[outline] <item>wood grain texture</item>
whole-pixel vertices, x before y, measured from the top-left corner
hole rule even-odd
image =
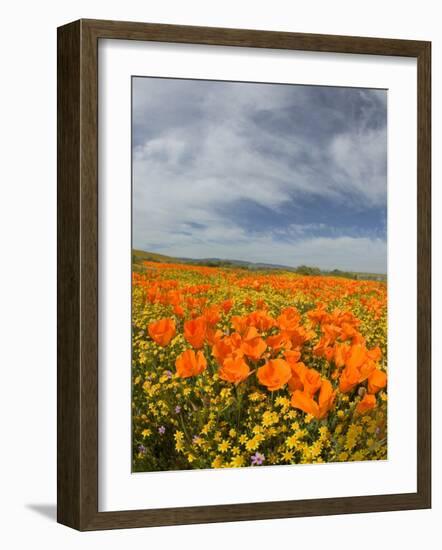
[[[74,527],[79,527],[79,509],[81,500],[80,487],[80,432],[79,427],[81,410],[80,391],[81,384],[80,369],[80,305],[79,301],[80,287],[80,95],[80,23],[76,22],[58,31],[58,43],[57,92],[58,96],[57,137],[57,275],[57,467],[57,517],[59,522]]]
[[[205,27],[142,23],[132,22],[89,20],[81,20],[93,35],[102,38],[180,43],[233,46],[245,47],[301,50],[306,51],[380,55],[395,55],[417,57],[425,43],[420,41],[362,37],[356,37],[299,33]]]
[[[89,530],[278,518],[427,508],[431,506],[431,376],[430,372],[431,316],[430,304],[431,296],[430,218],[431,188],[431,48],[429,42],[323,35],[90,20],[80,20],[58,28],[58,297],[58,486],[58,522],[80,530]],[[98,512],[98,206],[98,41],[102,38],[312,51],[357,54],[405,56],[417,58],[418,68],[418,252],[418,422],[417,493],[309,500],[110,512]]]
[[[431,43],[425,43],[418,57],[418,133],[417,156],[417,222],[418,226],[417,245],[417,268],[418,272],[417,281],[417,383],[417,423],[418,473],[417,478],[418,492],[431,508]]]

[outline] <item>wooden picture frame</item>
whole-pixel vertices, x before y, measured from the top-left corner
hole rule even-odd
[[[430,42],[277,32],[94,20],[80,20],[58,28],[58,374],[58,522],[82,531],[91,530],[310,516],[429,508],[431,504],[431,384],[430,377],[431,311],[430,226],[431,176],[431,47]],[[98,41],[103,38],[290,50],[413,57],[417,59],[418,75],[418,195],[417,200],[418,234],[417,405],[417,493],[318,499],[127,511],[98,512],[98,161]]]

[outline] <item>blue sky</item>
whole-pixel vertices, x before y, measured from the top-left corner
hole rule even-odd
[[[237,259],[294,266],[305,264],[327,269],[344,269],[385,273],[387,268],[387,94],[386,90],[134,77],[133,82],[133,247],[179,257]]]

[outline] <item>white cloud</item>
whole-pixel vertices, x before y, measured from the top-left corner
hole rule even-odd
[[[135,143],[133,169],[134,246],[186,257],[219,257],[295,265],[308,263],[326,268],[334,267],[385,272],[386,245],[385,241],[350,237],[307,239],[317,229],[326,230],[320,223],[296,224],[270,232],[259,229],[259,219],[254,230],[246,230],[242,220],[221,215],[240,201],[251,201],[273,211],[276,220],[282,208],[308,196],[327,200],[352,207],[385,206],[386,196],[386,126],[374,127],[370,122],[376,112],[376,97],[361,91],[361,113],[349,125],[344,107],[336,108],[318,100],[319,116],[306,87],[236,85],[155,79],[136,79],[134,87],[134,127]],[[296,117],[293,123],[285,120],[292,115]]]
[[[387,190],[386,186],[387,136],[386,127],[378,130],[367,130],[359,132],[340,134],[333,138],[330,145],[330,152],[337,170],[344,177],[334,180],[341,183],[344,191],[350,192],[366,198],[373,205],[385,203]]]

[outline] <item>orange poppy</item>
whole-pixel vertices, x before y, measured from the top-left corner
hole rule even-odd
[[[176,315],[180,317],[183,317],[184,315],[184,310],[182,306],[178,304],[177,304],[173,306],[173,310]]]
[[[175,290],[168,290],[166,298],[166,302],[170,305],[177,305],[180,303],[181,299],[181,295],[179,291]]]
[[[326,337],[322,336],[313,348],[313,354],[318,357],[324,356],[326,352],[327,349],[329,349],[329,341]]]
[[[365,347],[359,344],[352,346],[346,358],[345,365],[350,368],[354,368],[358,369],[366,362],[367,358],[367,351]]]
[[[353,325],[347,322],[343,322],[341,325],[341,339],[344,340],[349,340],[353,338],[357,332]]]
[[[274,335],[268,336],[266,340],[267,345],[275,351],[277,351],[283,348],[290,349],[292,345],[290,338],[286,333],[279,333]]]
[[[293,346],[296,347],[302,346],[305,342],[309,340],[315,336],[315,331],[305,329],[303,326],[299,325],[296,329],[289,332],[290,338]]]
[[[313,368],[309,368],[305,367],[302,371],[300,377],[304,387],[304,392],[309,395],[313,395],[320,389],[321,385],[321,377],[319,372]]]
[[[360,376],[359,370],[355,367],[346,366],[342,372],[340,378],[339,384],[339,388],[341,392],[346,393],[352,390],[358,384]]]
[[[299,313],[297,309],[293,307],[286,307],[277,318],[278,325],[283,332],[288,332],[293,331],[297,329],[301,318]]]
[[[284,355],[284,356],[286,360],[289,364],[294,364],[298,362],[301,357],[301,352],[298,350],[285,350]]]
[[[357,344],[361,344],[361,345],[365,344],[365,339],[360,332],[356,331],[352,339],[352,343],[353,345]]]
[[[249,327],[243,337],[242,349],[245,355],[256,362],[262,355],[266,351],[267,346],[263,339],[259,335],[255,327]]]
[[[223,334],[221,330],[212,328],[211,327],[207,327],[206,334],[206,339],[208,343],[212,346],[216,344],[223,336]]]
[[[232,326],[238,333],[243,334],[246,330],[248,326],[248,322],[247,317],[236,316],[232,316],[230,320]]]
[[[319,407],[315,400],[310,396],[299,389],[293,392],[291,400],[291,405],[295,408],[297,408],[308,414],[312,414],[313,416],[318,417],[319,415]]]
[[[367,411],[374,409],[376,406],[376,399],[375,395],[366,393],[363,398],[358,404],[356,408],[356,411],[361,414],[365,413]]]
[[[366,380],[376,368],[376,364],[372,360],[368,359],[361,367],[359,370],[360,373],[359,382],[362,382]]]
[[[229,300],[225,300],[221,305],[221,309],[222,308],[225,314],[229,313],[229,312],[233,306],[234,303],[232,299],[227,299]]]
[[[334,344],[335,340],[341,335],[341,328],[333,324],[325,324],[322,326],[322,330],[326,339],[328,340],[329,345],[330,345]]]
[[[220,310],[218,306],[214,305],[212,305],[204,310],[202,316],[205,318],[207,325],[212,326],[216,325],[220,319]]]
[[[296,390],[292,395],[291,404],[294,407],[299,409],[308,414],[312,414],[315,418],[320,419],[324,418],[332,407],[335,399],[336,393],[331,384],[328,380],[324,379],[321,382],[321,388],[319,393],[318,402],[315,401],[312,396],[305,391]]]
[[[268,388],[268,390],[273,391],[280,389],[288,382],[292,375],[291,369],[288,363],[282,359],[273,359],[275,360],[270,360],[264,365],[258,369],[257,376],[260,383]]]
[[[329,380],[323,379],[321,382],[321,386],[318,399],[319,407],[319,419],[324,418],[332,407],[336,396],[336,390],[333,390],[332,385]]]
[[[387,377],[385,373],[379,369],[375,369],[368,377],[368,393],[374,394],[385,387],[387,383]]]
[[[374,361],[377,362],[381,359],[382,355],[382,351],[381,350],[378,346],[369,351],[368,349],[367,353],[368,357]]]
[[[327,347],[325,350],[324,356],[328,362],[331,362],[334,356],[334,349],[331,347]]]
[[[163,318],[159,320],[152,322],[148,325],[148,332],[151,338],[159,345],[164,347],[168,345],[176,333],[176,328],[175,321],[170,318]]]
[[[310,310],[307,314],[308,317],[313,324],[321,324],[325,322],[329,319],[329,315],[322,304],[320,305],[318,304],[317,308],[313,310]]]
[[[152,287],[148,289],[147,294],[147,301],[149,301],[151,303],[155,303],[157,300],[159,296],[158,287],[155,285],[152,286]]]
[[[179,377],[184,378],[191,377],[202,373],[206,369],[207,363],[203,353],[199,350],[195,355],[195,351],[190,348],[179,355],[176,360],[176,367],[177,373]]]
[[[365,345],[359,344],[351,346],[348,352],[345,353],[345,367],[340,377],[340,390],[343,392],[351,391],[357,384],[366,380],[376,369],[376,365],[373,357],[378,358],[380,351],[376,347],[372,350],[367,350]]]
[[[307,368],[303,362],[299,362],[289,361],[289,364],[291,369],[292,375],[288,382],[289,391],[293,392],[297,390],[303,390],[304,386],[301,376],[303,375],[305,369]]]
[[[249,326],[255,327],[259,330],[263,332],[267,331],[275,325],[275,321],[266,311],[262,310],[257,310],[248,315],[247,319]]]
[[[223,380],[233,383],[237,384],[244,380],[249,376],[250,372],[250,368],[241,356],[230,356],[225,359],[221,367],[218,372],[219,377]]]
[[[212,354],[215,358],[221,367],[225,358],[231,355],[240,356],[244,354],[241,348],[242,341],[240,336],[238,333],[234,333],[229,336],[227,336],[219,340],[213,345],[212,350]]]
[[[336,367],[340,368],[344,366],[345,364],[346,358],[348,355],[350,350],[350,346],[348,344],[344,343],[336,343],[334,347],[334,360]]]
[[[184,336],[187,341],[191,344],[193,348],[198,349],[203,347],[206,336],[207,325],[205,317],[197,317],[197,318],[184,322]]]
[[[307,368],[303,362],[299,362],[297,363],[290,363],[292,373],[292,377],[289,381],[289,389],[292,391],[297,390],[301,390],[308,395],[312,396],[321,388],[321,377],[319,372],[312,368]]]

